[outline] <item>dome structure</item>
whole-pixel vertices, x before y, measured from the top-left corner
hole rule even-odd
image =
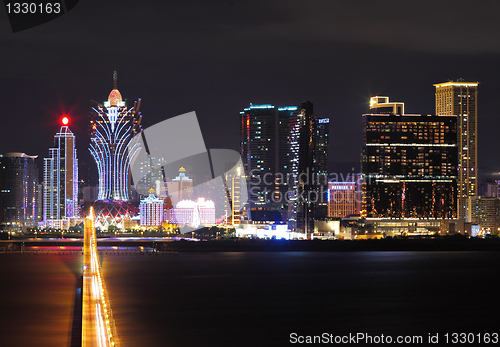
[[[122,102],[122,98],[121,94],[118,89],[114,88],[110,93],[108,97],[108,100],[109,106],[113,107],[114,106],[121,106]]]

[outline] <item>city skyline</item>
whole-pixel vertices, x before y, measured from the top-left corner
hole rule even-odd
[[[494,2],[484,1],[474,7],[475,16],[467,16],[467,4],[443,1],[441,7],[428,4],[409,4],[411,11],[404,9],[396,2],[341,4],[318,3],[310,5],[302,16],[296,17],[301,8],[298,2],[249,3],[212,3],[162,4],[147,19],[137,18],[143,25],[133,29],[128,27],[133,5],[125,0],[118,9],[111,5],[88,1],[75,7],[70,13],[46,24],[13,35],[6,24],[0,28],[0,42],[7,53],[2,58],[5,68],[0,79],[0,99],[11,119],[12,132],[0,140],[2,152],[20,151],[38,155],[37,163],[41,168],[39,147],[48,148],[50,140],[40,134],[41,130],[53,129],[63,112],[72,116],[74,132],[79,141],[82,178],[88,176],[86,167],[94,167],[93,159],[84,150],[89,99],[109,94],[109,71],[117,70],[121,76],[120,90],[131,99],[143,98],[144,127],[195,109],[200,116],[200,123],[207,147],[238,149],[238,113],[244,105],[274,103],[280,105],[292,105],[308,99],[315,104],[315,112],[332,120],[332,140],[330,144],[330,171],[346,171],[353,164],[359,168],[359,153],[361,142],[359,114],[367,112],[369,98],[374,95],[389,95],[396,100],[404,100],[407,113],[434,114],[434,84],[461,78],[470,81],[479,81],[478,162],[480,174],[497,179],[500,166],[495,159],[496,130],[500,127],[500,120],[495,116],[496,72],[500,51],[495,44],[499,25],[495,19],[500,7]],[[89,34],[125,47],[134,41],[138,48],[119,58],[110,49],[94,55],[95,41],[88,39]],[[453,18],[461,18],[468,29],[464,37],[455,35]],[[371,26],[370,21],[374,14],[385,26]],[[405,24],[409,19],[419,30]],[[392,14],[384,12],[381,8],[388,8]],[[221,130],[228,136],[217,136]],[[184,18],[175,13],[188,13]]]
[[[0,139],[0,293],[1,346],[289,346],[293,344],[495,344],[500,341],[497,320],[496,280],[500,258],[500,117],[496,115],[500,53],[500,0],[435,0],[431,1],[247,0],[130,1],[66,0],[47,3],[6,1],[0,12],[0,102],[4,130]]]

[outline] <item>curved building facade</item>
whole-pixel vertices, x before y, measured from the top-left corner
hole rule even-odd
[[[99,176],[99,189],[98,200],[119,200],[123,201],[129,199],[130,177],[130,169],[131,161],[140,149],[139,144],[129,147],[129,144],[133,137],[141,131],[140,99],[134,103],[134,107],[128,108],[122,98],[121,94],[117,88],[116,71],[113,76],[114,82],[114,88],[110,93],[107,101],[102,104],[94,102],[90,116],[90,145],[89,149],[96,162]]]

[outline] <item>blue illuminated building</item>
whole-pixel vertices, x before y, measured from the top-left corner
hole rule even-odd
[[[95,103],[92,108],[90,119],[90,151],[96,162],[99,176],[99,189],[98,200],[118,200],[125,201],[129,199],[130,180],[129,176],[131,161],[140,149],[138,143],[129,148],[129,144],[133,137],[141,131],[140,98],[131,108],[127,108],[116,85],[116,71],[114,76],[114,88],[110,93],[108,99],[103,105]]]

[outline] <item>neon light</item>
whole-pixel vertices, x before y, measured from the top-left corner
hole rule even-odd
[[[298,107],[296,106],[288,106],[284,107],[280,107],[279,106],[278,111],[294,111],[298,109]]]
[[[142,130],[140,124],[141,117],[139,112],[132,107],[128,109],[122,100],[118,90],[113,90],[108,101],[104,103],[105,107],[100,105],[92,108],[91,123],[91,141],[89,149],[97,165],[99,178],[99,189],[98,200],[129,200],[129,177],[130,165],[134,157],[138,152],[141,146],[137,143],[128,147],[134,136],[138,134]]]
[[[427,144],[411,143],[407,144],[401,143],[394,143],[388,144],[390,143],[367,143],[366,146],[381,146],[385,147],[390,146],[400,146],[419,147],[456,147],[456,144]]]
[[[473,87],[477,87],[479,83],[480,82],[462,82],[464,83],[458,82],[445,82],[447,83],[434,84],[434,86],[438,88],[442,87],[451,86],[458,86]]]
[[[275,108],[275,106],[266,104],[262,105],[250,105],[250,107],[249,108],[245,108],[244,111],[247,111],[253,109],[268,109]]]
[[[329,118],[325,118],[321,119],[318,119],[318,123],[320,124],[329,123]]]

